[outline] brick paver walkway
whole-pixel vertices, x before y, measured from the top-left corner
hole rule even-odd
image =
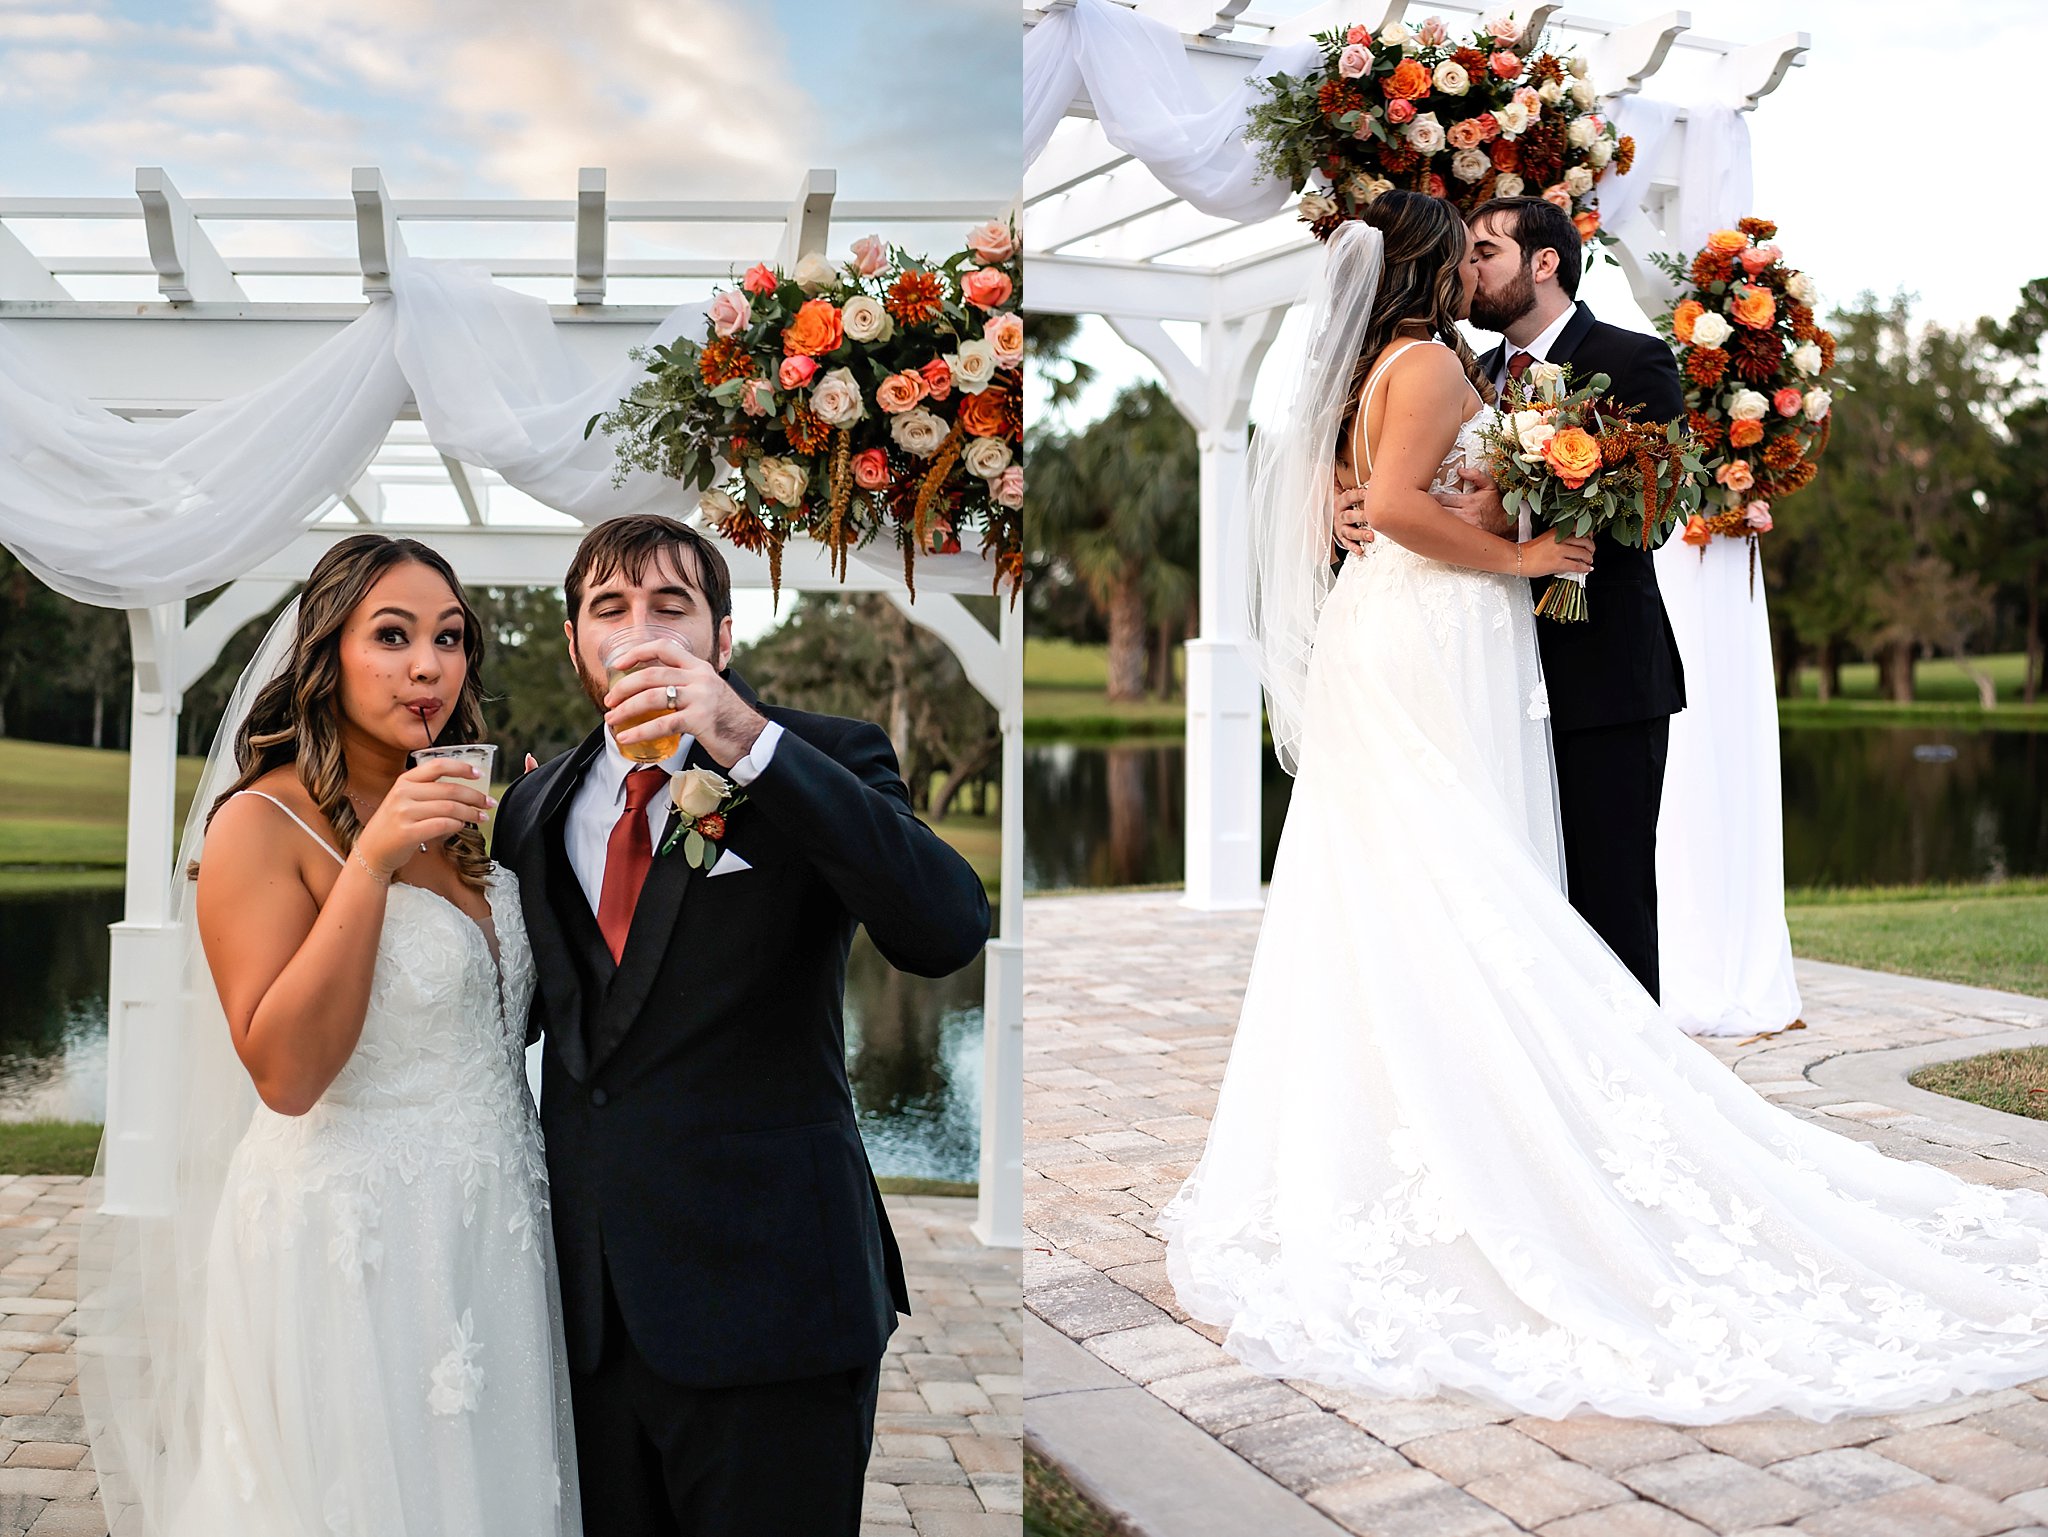
[[[2003,1532],[2048,1533],[2048,1381],[1914,1413],[1832,1422],[1769,1420],[1693,1430],[1596,1418],[1544,1422],[1443,1400],[1401,1403],[1255,1375],[1217,1348],[1221,1331],[1189,1322],[1169,1287],[1152,1215],[1192,1169],[1212,1114],[1260,916],[1186,913],[1172,895],[1108,894],[1031,900],[1027,905],[1026,1308],[1346,1530],[1375,1537],[1467,1537],[1532,1531],[1546,1537],[1676,1537],[1798,1531],[1837,1537],[1978,1537]],[[2035,1031],[2048,1044],[2048,1004],[1801,963],[1808,1028],[1751,1044],[1710,1043],[1735,1072],[1770,1098],[1896,1156],[1923,1159],[1990,1183],[2048,1189],[2048,1129],[2022,1122],[2008,1138],[1986,1112],[1948,1122],[1917,1095],[1904,1107],[1818,1085],[1849,1054]]]
[[[887,1197],[886,1203],[902,1247],[916,1314],[901,1324],[885,1358],[863,1537],[1016,1537],[1021,1530],[1021,1375],[1018,1258],[1016,1250],[983,1248],[969,1230],[975,1203],[957,1198]],[[0,1537],[107,1537],[76,1390],[73,1349],[79,1215],[98,1197],[92,1181],[75,1178],[0,1176],[0,1487]]]

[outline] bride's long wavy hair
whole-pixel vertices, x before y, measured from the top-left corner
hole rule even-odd
[[[1352,377],[1350,394],[1336,441],[1340,446],[1348,442],[1361,391],[1375,361],[1405,327],[1426,326],[1428,334],[1451,348],[1482,400],[1492,404],[1495,394],[1457,325],[1462,294],[1459,272],[1468,248],[1467,226],[1454,204],[1445,199],[1410,191],[1388,190],[1373,201],[1362,216],[1365,223],[1379,231],[1383,242],[1383,271]]]
[[[258,692],[234,741],[238,778],[208,810],[208,824],[226,801],[281,766],[294,765],[299,779],[335,833],[344,854],[352,849],[364,825],[347,793],[348,774],[342,743],[340,635],[382,574],[407,562],[429,567],[447,583],[462,611],[466,675],[450,717],[438,735],[456,743],[483,740],[483,631],[451,566],[441,554],[416,540],[365,533],[338,542],[316,564],[302,588],[290,663]],[[480,891],[486,887],[490,863],[481,829],[470,825],[445,840],[463,884]]]

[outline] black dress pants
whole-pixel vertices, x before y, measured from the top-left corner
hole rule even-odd
[[[876,1409],[880,1360],[871,1366],[793,1381],[729,1387],[690,1387],[663,1380],[641,1358],[628,1335],[606,1276],[604,1347],[597,1371],[571,1375],[584,1530],[591,1537],[857,1537]]]
[[[1553,733],[1570,901],[1654,998],[1659,996],[1656,860],[1656,830],[1666,764],[1670,717],[1662,716],[1642,721]]]

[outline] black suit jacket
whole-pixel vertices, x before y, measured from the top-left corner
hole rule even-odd
[[[848,947],[860,923],[892,965],[922,975],[944,975],[969,964],[989,936],[988,899],[968,863],[914,817],[887,735],[865,722],[764,707],[784,731],[770,764],[729,819],[726,846],[752,867],[713,877],[658,849],[616,967],[566,857],[564,822],[573,791],[602,748],[601,731],[511,785],[497,813],[494,856],[517,873],[539,977],[528,1036],[544,1035],[542,1108],[570,1366],[595,1371],[603,1348],[606,1273],[634,1348],[661,1377],[691,1387],[782,1381],[873,1365],[909,1301],[900,1259],[858,1133],[846,1071],[842,1007]]]
[[[1683,672],[1675,638],[1658,589],[1651,553],[1614,535],[1601,541],[1586,592],[1589,620],[1580,624],[1538,619],[1537,628],[1554,729],[1571,731],[1665,717],[1685,707]],[[1640,420],[1666,422],[1684,414],[1683,390],[1669,347],[1659,338],[1599,322],[1581,301],[1551,349],[1548,361],[1571,365],[1573,384],[1582,385],[1597,373],[1608,374],[1614,399],[1641,408]],[[1503,349],[1496,347],[1480,360],[1489,378],[1497,377]],[[1544,577],[1531,585],[1536,592],[1550,580]]]

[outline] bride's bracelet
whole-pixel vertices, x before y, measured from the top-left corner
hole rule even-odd
[[[358,850],[351,848],[350,853],[351,859],[365,870],[378,885],[386,887],[392,885],[393,875],[386,873],[381,873],[364,858]]]
[[[1518,540],[1514,545],[1516,560],[1515,574],[1518,579],[1522,577],[1523,571],[1523,562],[1522,545]]]

